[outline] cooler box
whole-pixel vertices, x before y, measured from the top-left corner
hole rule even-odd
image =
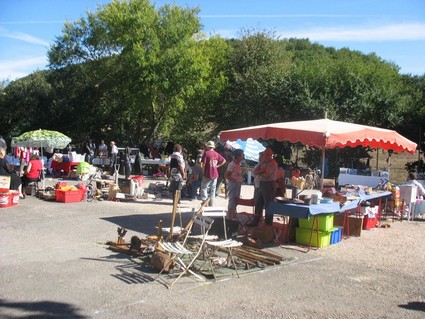
[[[144,176],[142,175],[138,175],[130,177],[131,180],[135,180],[137,181],[139,186],[142,186],[144,181]]]
[[[9,191],[7,192],[0,192],[0,208],[6,208],[11,206],[10,195]]]
[[[9,193],[10,204],[11,206],[15,206],[19,204],[19,198],[20,200],[19,191],[13,190],[12,189]]]
[[[318,221],[319,231],[330,231],[334,226],[334,214],[321,214],[317,216]],[[312,215],[309,219],[299,218],[299,227],[305,229],[311,230],[313,225],[314,218]],[[317,223],[315,226],[315,230],[317,228],[316,227]]]
[[[364,230],[368,230],[374,228],[376,228],[377,222],[377,218],[375,217],[369,217],[366,215],[365,214],[363,221],[363,228]]]
[[[330,234],[332,233],[325,231],[319,231],[319,238],[317,241],[317,232],[315,231],[311,232],[311,229],[296,228],[296,243],[304,245],[309,245],[310,239],[310,235],[311,237],[311,246],[318,247],[322,247],[329,246],[330,244]]]
[[[75,202],[79,202],[83,200],[83,198],[81,190],[60,190],[58,189],[54,192],[56,192],[56,201],[59,202],[68,203]]]

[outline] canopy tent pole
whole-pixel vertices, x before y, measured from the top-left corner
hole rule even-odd
[[[323,189],[324,179],[325,163],[325,150],[323,147],[322,152],[322,159],[321,176],[320,189]]]

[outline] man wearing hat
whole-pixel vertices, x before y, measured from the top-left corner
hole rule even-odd
[[[250,226],[257,226],[259,223],[263,214],[263,210],[267,208],[268,204],[273,201],[275,196],[276,190],[276,177],[278,166],[277,162],[273,158],[273,152],[271,148],[267,147],[260,158],[260,161],[254,169],[253,171],[254,177],[254,184],[256,181],[258,186],[259,186],[255,195],[255,210],[256,218]],[[266,224],[271,225],[273,220],[269,220],[268,216],[266,216]]]
[[[219,153],[215,151],[215,143],[212,141],[208,141],[205,146],[205,151],[202,158],[201,164],[203,168],[204,173],[201,186],[201,200],[204,201],[207,199],[209,192],[210,201],[208,206],[213,206],[215,198],[216,190],[217,179],[219,175],[218,169],[227,162]]]

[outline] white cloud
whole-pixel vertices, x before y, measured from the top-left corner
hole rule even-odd
[[[312,41],[362,41],[366,42],[373,41],[410,41],[425,40],[425,24],[419,23],[414,23],[410,24],[396,24],[373,27],[341,27],[317,28],[309,30],[297,31],[284,31],[280,33],[280,36],[284,38],[308,38]]]
[[[46,56],[39,56],[23,59],[18,60],[0,61],[0,80],[8,80],[12,81],[25,76],[33,72],[37,69],[45,69],[48,62]]]
[[[38,38],[26,33],[18,32],[11,32],[6,29],[0,27],[0,37],[4,37],[13,39],[21,41],[28,43],[46,46],[50,45],[49,44],[48,42],[42,39]]]

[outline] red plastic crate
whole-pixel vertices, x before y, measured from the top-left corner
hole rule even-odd
[[[68,203],[75,202],[79,202],[83,200],[82,192],[79,190],[70,190],[66,191],[62,190],[56,190],[56,201],[59,202]]]
[[[364,216],[363,223],[363,229],[366,230],[374,228],[376,228],[377,223],[377,219],[376,217],[372,218],[367,216]]]

